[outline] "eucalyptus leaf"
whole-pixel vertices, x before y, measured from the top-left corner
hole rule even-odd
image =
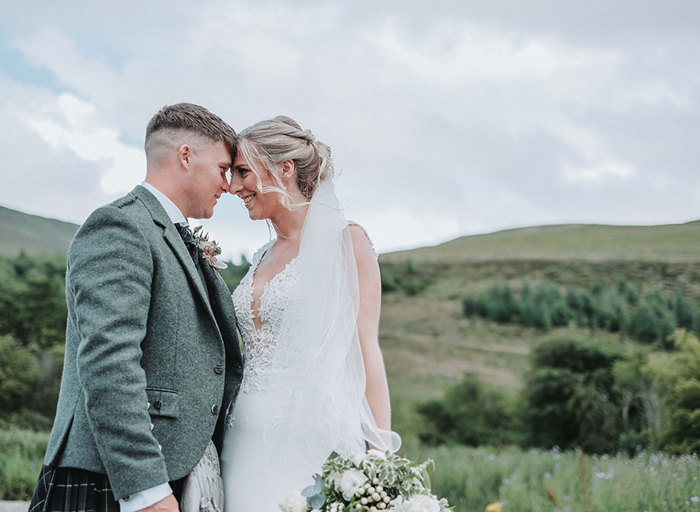
[[[324,491],[325,487],[324,481],[322,477],[319,475],[315,475],[315,482],[314,487],[317,493],[320,493]]]
[[[320,509],[325,503],[325,497],[321,494],[319,494],[312,497],[308,500],[307,500],[310,506],[315,509]]]
[[[313,485],[306,487],[301,493],[303,497],[309,498],[318,494],[316,490],[315,485]]]

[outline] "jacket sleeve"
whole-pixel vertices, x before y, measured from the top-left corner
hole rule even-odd
[[[151,422],[147,408],[146,377],[140,361],[142,355],[141,344],[146,335],[153,274],[153,258],[147,240],[135,222],[119,208],[108,206],[94,212],[77,233],[68,254],[68,280],[73,291],[75,316],[80,337],[77,358],[78,376],[84,393],[88,422],[117,500],[168,481],[166,466],[157,441],[151,433]]]

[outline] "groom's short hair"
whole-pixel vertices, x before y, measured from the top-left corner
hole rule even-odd
[[[154,141],[153,133],[168,131],[172,134],[164,134],[175,136],[177,132],[188,132],[215,142],[221,140],[229,150],[231,158],[235,158],[237,147],[237,136],[233,128],[225,122],[218,116],[201,106],[189,103],[180,103],[164,107],[152,117],[147,126],[145,141],[145,150],[147,154]]]

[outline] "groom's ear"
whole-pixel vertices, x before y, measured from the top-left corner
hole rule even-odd
[[[189,168],[190,159],[192,155],[191,147],[187,144],[181,144],[177,149],[177,158],[178,162],[182,168],[187,169]]]

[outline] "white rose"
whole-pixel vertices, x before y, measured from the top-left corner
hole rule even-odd
[[[360,467],[365,458],[365,454],[361,452],[355,452],[355,453],[351,455],[350,459],[356,467]]]
[[[421,495],[420,494],[413,497],[403,505],[401,510],[405,510],[405,512],[440,512],[441,508],[439,502],[433,496]]]
[[[386,460],[386,453],[379,450],[373,449],[371,449],[366,453],[380,459]]]
[[[279,507],[282,512],[307,512],[308,510],[306,498],[303,497],[300,491],[296,490],[288,494],[283,502],[279,504]]]
[[[347,470],[342,475],[339,482],[339,487],[344,499],[349,502],[352,499],[359,488],[367,481],[367,477],[362,472],[355,470]]]
[[[331,484],[336,490],[340,490],[340,483],[342,476],[339,472],[334,472],[329,474],[326,478],[326,482]]]

